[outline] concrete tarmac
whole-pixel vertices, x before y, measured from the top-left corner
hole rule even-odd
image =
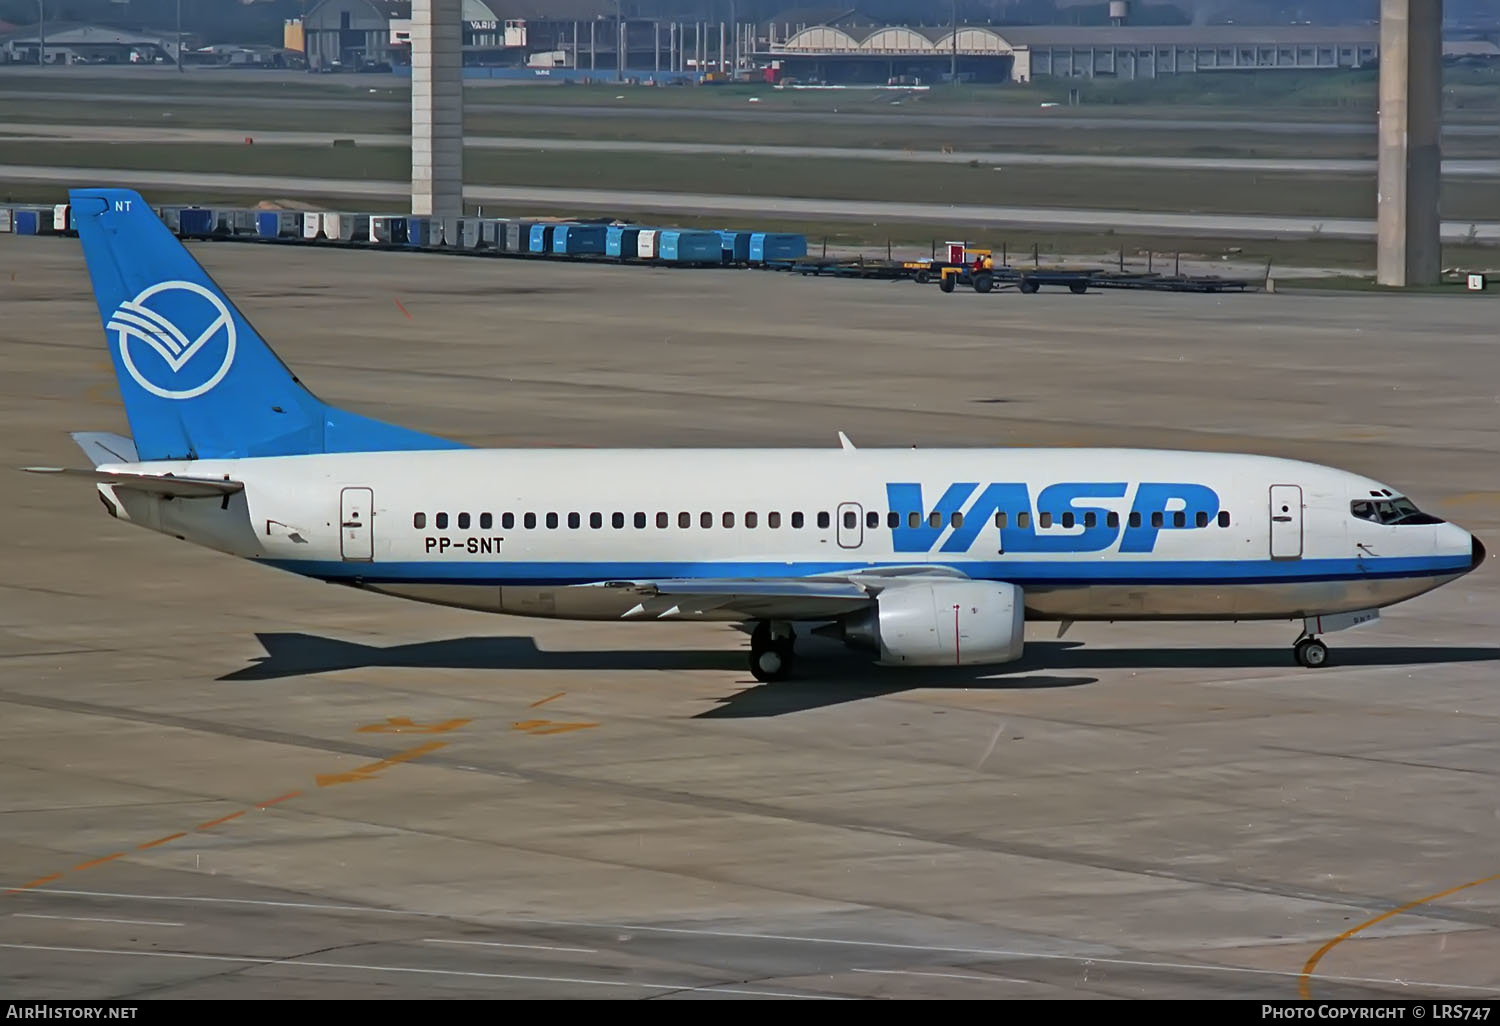
[[[1500,991],[1500,643],[1500,577],[1492,565],[1331,641],[1333,663],[1313,672],[1292,665],[1293,623],[1120,625],[1036,626],[1022,664],[969,674],[879,670],[828,642],[804,645],[801,679],[759,687],[745,670],[745,637],[715,624],[552,624],[421,606],[277,574],[109,519],[87,483],[10,472],[0,534],[0,986],[10,998],[328,997],[1295,997],[1492,998]],[[680,271],[206,243],[191,249],[314,392],[340,405],[482,446],[835,446],[841,429],[859,446],[1132,445],[1248,451],[1311,459],[1375,475],[1492,542],[1500,536],[1500,361],[1493,296],[989,294],[734,271]],[[80,465],[69,430],[127,430],[77,241],[0,236],[0,442],[5,466]]]
[[[635,212],[753,216],[879,223],[883,221],[1068,230],[1122,230],[1173,236],[1215,238],[1307,238],[1374,239],[1377,223],[1372,219],[1277,215],[1194,214],[1076,208],[819,199],[629,190],[558,188],[539,186],[467,186],[463,190],[466,202],[535,206],[554,211],[592,210],[620,214]],[[277,197],[302,195],[374,198],[387,202],[386,210],[409,208],[410,182],[143,170],[0,165],[0,183],[58,183],[60,201],[67,187],[88,184],[154,189],[256,192]],[[1447,242],[1500,242],[1500,222],[1443,221],[1440,236]]]
[[[1013,151],[953,151],[811,146],[749,145],[647,141],[508,137],[465,135],[465,148],[534,151],[550,150],[591,153],[653,153],[752,156],[953,164],[981,161],[1004,165],[1149,169],[1179,171],[1339,174],[1372,174],[1377,170],[1374,159],[1204,158],[1082,154],[1032,153]],[[0,134],[9,144],[30,141],[75,141],[171,144],[180,143],[243,144],[247,137],[262,145],[330,145],[337,139],[349,139],[359,147],[410,147],[410,136],[401,134],[294,131],[241,131],[210,129],[153,129],[149,139],[141,140],[139,128],[98,125],[38,125],[22,122],[0,122]],[[1441,173],[1452,178],[1483,178],[1500,176],[1500,159],[1464,159],[1443,160]]]

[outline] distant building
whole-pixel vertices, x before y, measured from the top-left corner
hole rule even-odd
[[[1294,70],[1353,68],[1372,64],[1378,55],[1379,26],[1099,26],[959,26],[957,33],[946,27],[860,26],[852,25],[812,25],[778,35],[776,25],[757,43],[756,59],[777,67],[779,76],[833,83],[878,83],[892,80],[938,82],[949,79],[955,60],[960,79],[1028,82],[1035,77],[1143,79],[1224,69],[1271,69]]]
[[[152,63],[157,61],[176,62],[177,35],[123,30],[98,25],[70,22],[48,22],[41,33],[36,25],[14,29],[0,35],[0,53],[7,62],[38,63],[40,57],[47,63]],[[45,54],[41,53],[43,34],[45,38]]]

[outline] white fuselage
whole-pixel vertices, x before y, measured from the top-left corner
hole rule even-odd
[[[1293,618],[1388,606],[1436,587],[1470,570],[1471,536],[1447,523],[1384,525],[1351,516],[1351,502],[1392,493],[1382,484],[1337,469],[1268,457],[1146,450],[563,450],[559,449],[366,453],[139,464],[100,468],[234,479],[246,488],[227,500],[165,499],[101,484],[121,515],[152,529],[297,573],[424,601],[497,612],[582,619],[617,619],[637,600],[591,584],[642,579],[810,577],[887,567],[936,566],[1021,587],[1028,617],[1076,620]]]

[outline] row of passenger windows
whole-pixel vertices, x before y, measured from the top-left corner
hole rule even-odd
[[[1098,523],[1097,512],[1089,511],[1078,517],[1072,510],[1056,516],[1050,512],[1040,512],[1036,518],[1039,528],[1050,528],[1056,523],[1065,530],[1081,524],[1085,528],[1095,528]],[[886,527],[900,528],[904,519],[908,528],[917,529],[923,527],[924,517],[918,512],[901,513],[892,511],[884,515]],[[929,528],[962,527],[964,514],[932,512],[924,519]],[[842,513],[842,527],[851,530],[859,526],[859,514],[849,510]],[[1184,528],[1189,523],[1186,511],[1176,511],[1170,514],[1172,528]],[[716,516],[706,510],[697,516],[698,527],[706,529],[714,527]],[[1016,528],[1025,529],[1031,527],[1031,512],[1021,510],[1014,518]],[[882,515],[874,510],[865,513],[865,526],[872,529],[881,527]],[[1154,529],[1167,526],[1167,513],[1157,511],[1150,514],[1149,523]],[[694,517],[689,511],[676,514],[676,526],[684,529],[693,527]],[[655,527],[663,529],[671,526],[673,517],[665,511],[654,514]],[[439,512],[433,515],[434,528],[448,530],[450,519],[448,512]],[[736,527],[736,513],[724,511],[717,519],[724,529]],[[500,515],[500,529],[514,530],[517,514],[507,512]],[[562,521],[562,515],[553,512],[542,515],[546,528],[557,529]],[[478,515],[478,529],[488,530],[494,527],[494,516],[486,511]],[[780,511],[765,514],[766,527],[780,529],[783,522]],[[1194,527],[1208,527],[1211,520],[1209,513],[1201,510],[1193,514]],[[806,525],[803,512],[792,512],[788,518],[791,529],[801,529]],[[539,514],[525,513],[519,518],[524,529],[536,529]],[[647,528],[651,518],[644,512],[635,512],[632,519],[635,529]],[[745,512],[742,521],[744,527],[753,529],[759,525],[760,517],[756,512]],[[565,515],[569,529],[582,528],[583,514],[573,512]],[[616,511],[610,517],[611,527],[621,530],[626,526],[626,514]],[[468,512],[456,514],[456,528],[468,530],[473,522]],[[589,528],[598,529],[604,527],[604,513],[588,513]],[[1009,526],[1010,517],[1005,511],[994,513],[994,526],[1002,529]],[[825,530],[831,525],[829,512],[818,512],[816,516],[817,527]],[[413,528],[420,530],[427,526],[427,513],[419,512],[413,516]],[[1120,518],[1118,512],[1108,512],[1105,518],[1106,527],[1119,528]],[[1219,511],[1215,521],[1219,527],[1229,527],[1231,520],[1228,511]],[[1135,511],[1128,514],[1129,527],[1142,527],[1142,513]]]

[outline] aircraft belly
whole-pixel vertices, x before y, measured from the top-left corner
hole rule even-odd
[[[1103,620],[1200,620],[1283,619],[1383,607],[1414,597],[1454,579],[1456,574],[1427,577],[1235,584],[1037,586],[1025,591],[1027,617],[1032,619]]]

